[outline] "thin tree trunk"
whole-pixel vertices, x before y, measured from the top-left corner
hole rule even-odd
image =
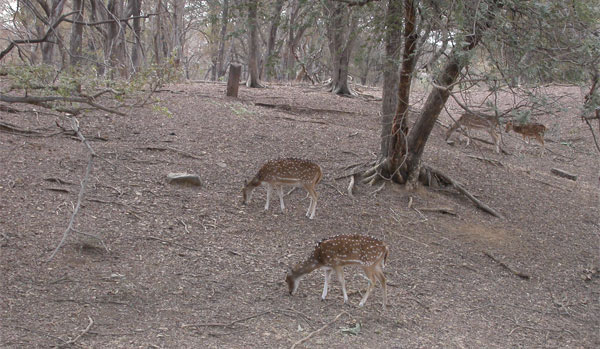
[[[172,37],[171,41],[173,45],[175,67],[179,67],[183,59],[185,40],[184,16],[185,4],[185,0],[175,0],[173,3],[174,8],[173,9],[173,30]]]
[[[139,71],[142,63],[142,58],[143,50],[141,42],[141,36],[142,32],[141,27],[140,18],[134,18],[132,23],[133,31],[134,36],[133,41],[131,48],[131,69],[132,73]],[[140,16],[141,12],[141,0],[128,0],[128,15],[133,17]]]
[[[82,61],[82,50],[83,28],[83,24],[79,23],[73,23],[71,28],[70,47],[70,62],[71,66],[75,67],[80,65]],[[83,13],[84,9],[83,4],[83,0],[73,0],[73,11],[77,11],[73,18],[74,21],[79,22],[83,22]]]
[[[222,13],[221,20],[221,28],[219,44],[218,55],[217,62],[218,60],[217,66],[218,78],[224,76],[225,72],[224,52],[225,50],[225,41],[229,17],[228,10],[229,12],[228,0],[224,0],[223,3]]]
[[[275,55],[275,46],[277,37],[277,33],[281,22],[281,13],[283,6],[285,0],[277,0],[273,6],[273,10],[271,18],[272,19],[267,46],[266,58],[263,69],[264,75],[265,80],[270,81],[275,75],[275,67],[277,58]]]

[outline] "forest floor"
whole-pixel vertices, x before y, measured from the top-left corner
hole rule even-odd
[[[506,218],[497,218],[484,212],[453,188],[419,188],[411,192],[388,182],[384,188],[357,183],[353,197],[348,195],[349,173],[374,161],[379,148],[380,100],[364,97],[342,99],[314,86],[271,85],[262,89],[240,88],[240,99],[225,98],[225,84],[191,83],[171,86],[156,95],[173,116],[151,107],[129,111],[126,117],[98,112],[79,117],[81,131],[97,154],[81,206],[65,244],[51,261],[47,261],[61,239],[75,207],[88,161],[88,150],[77,138],[58,127],[71,128],[64,115],[25,105],[13,105],[20,113],[0,112],[0,262],[0,348],[64,347],[107,348],[288,348],[299,342],[297,348],[496,348],[515,347],[600,348],[600,289],[599,160],[590,131],[575,112],[583,97],[577,87],[549,86],[548,92],[565,101],[562,114],[534,118],[547,126],[545,155],[537,143],[525,144],[518,135],[502,133],[504,154],[496,154],[491,145],[476,141],[467,147],[463,139],[448,145],[444,140],[447,125],[461,112],[453,102],[443,111],[424,152],[426,163],[450,176]],[[386,241],[391,251],[385,270],[388,281],[388,311],[382,311],[382,290],[378,286],[362,309],[357,304],[368,283],[358,268],[347,268],[346,279],[350,301],[344,306],[338,281],[334,281],[327,300],[321,302],[322,272],[308,274],[293,297],[288,294],[283,278],[288,267],[306,258],[318,240],[339,234],[368,234]],[[241,206],[241,188],[267,159],[294,156],[319,162],[325,175],[317,188],[319,199],[314,220],[304,217],[309,201],[304,190],[295,190],[285,198],[287,212],[282,215],[276,198],[268,211],[264,211],[265,189],[258,188],[250,205]],[[198,173],[202,187],[167,185],[166,175],[172,172]],[[550,173],[553,167],[578,175],[576,182]],[[380,98],[381,91],[364,88],[362,92]],[[417,109],[422,103],[422,93],[411,103]],[[487,94],[483,92],[470,96],[475,103]],[[101,237],[103,244],[84,233]],[[476,137],[490,139],[484,131]]]

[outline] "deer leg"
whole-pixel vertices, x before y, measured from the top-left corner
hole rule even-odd
[[[272,187],[270,184],[267,184],[267,197],[265,206],[265,210],[268,210],[269,208],[270,201],[271,197]]]
[[[344,303],[347,303],[348,301],[348,297],[347,292],[345,286],[345,281],[342,267],[336,267],[335,269],[334,267],[337,276],[342,288]]]
[[[316,208],[318,195],[314,189],[314,186],[304,185],[305,189],[308,191],[310,198],[310,204],[306,215],[309,216],[309,219],[313,219],[315,215]]]
[[[328,268],[324,270],[324,287],[322,295],[322,300],[325,300],[328,292],[330,277],[333,270]]]
[[[494,133],[496,132],[490,131],[489,133],[495,145],[496,149],[496,153],[500,154],[499,140],[497,134]]]
[[[382,286],[383,290],[383,309],[385,310],[387,303],[387,288],[386,279],[384,274],[382,270],[378,267],[375,275],[379,281]]]
[[[285,209],[283,197],[284,195],[283,190],[283,186],[279,186],[278,188],[278,192],[280,200],[280,205],[282,213],[283,212],[285,212]]]
[[[366,302],[372,290],[375,286],[376,282],[376,280],[373,274],[373,271],[370,270],[365,268],[364,270],[369,280],[369,284],[364,296],[361,300],[358,307],[363,307]]]

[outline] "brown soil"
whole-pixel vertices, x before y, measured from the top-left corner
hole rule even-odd
[[[67,346],[103,348],[132,347],[286,348],[326,325],[298,347],[316,348],[513,347],[600,347],[600,316],[598,159],[590,132],[571,108],[560,115],[536,118],[548,127],[546,155],[540,157],[537,143],[527,145],[513,133],[503,135],[503,147],[509,154],[495,155],[492,146],[481,142],[445,144],[445,128],[436,124],[425,152],[425,161],[463,184],[473,194],[508,218],[500,219],[483,212],[455,190],[422,188],[411,192],[389,182],[383,190],[359,184],[352,199],[347,193],[349,166],[374,162],[379,144],[380,102],[363,98],[339,98],[314,87],[273,85],[264,89],[240,89],[240,99],[225,99],[223,84],[197,83],[173,86],[157,95],[173,114],[172,118],[153,108],[131,111],[127,117],[93,113],[80,117],[81,130],[100,157],[95,159],[85,198],[73,225],[76,231],[101,237],[109,252],[95,239],[73,232],[51,262],[45,262],[59,242],[73,212],[88,159],[87,148],[74,137],[58,132],[56,121],[68,127],[64,119],[51,112],[18,104],[21,113],[0,112],[0,121],[41,134],[0,133],[0,347],[30,347]],[[297,296],[289,296],[283,279],[287,267],[307,257],[317,240],[342,233],[368,234],[387,241],[391,252],[385,271],[389,281],[388,311],[381,310],[382,292],[378,286],[364,308],[356,307],[367,284],[358,269],[347,268],[346,278],[351,304],[345,305],[336,279],[326,301],[321,301],[322,273],[314,271],[301,282]],[[250,205],[241,207],[241,187],[267,159],[291,156],[312,159],[322,166],[325,176],[317,188],[320,196],[314,221],[304,216],[309,200],[301,189],[286,197],[287,212],[282,214],[275,199],[269,211],[263,211],[265,191],[258,188]],[[176,186],[165,183],[169,172],[196,172],[204,182],[201,188]],[[571,96],[564,105],[578,105],[583,98],[577,88],[553,87],[549,92]],[[577,181],[560,178],[549,172],[556,167],[578,175]],[[451,208],[457,216],[425,210],[438,207]],[[446,126],[451,121],[445,111],[439,120]],[[256,102],[281,105],[277,108],[255,106]],[[499,160],[501,167],[475,157]],[[458,116],[458,107],[449,105],[449,111]],[[482,131],[478,138],[490,138]]]

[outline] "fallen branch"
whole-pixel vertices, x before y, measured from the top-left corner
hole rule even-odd
[[[288,104],[274,104],[261,102],[257,102],[253,105],[259,106],[276,109],[284,111],[291,112],[295,111],[307,113],[307,112],[312,114],[315,113],[334,113],[353,114],[357,114],[357,112],[332,109],[325,109],[304,107],[296,106],[292,106]]]
[[[467,157],[490,163],[491,164],[499,167],[503,167],[504,166],[502,162],[498,161],[498,160],[486,158],[484,157],[480,157],[472,155],[467,155]]]
[[[289,117],[278,116],[274,116],[274,118],[279,119],[294,121],[301,122],[314,123],[319,124],[323,124],[327,125],[328,124],[327,122],[309,119],[301,119]]]
[[[503,262],[494,257],[490,252],[484,251],[484,254],[489,258],[510,272],[519,277],[523,279],[529,280],[531,277],[530,275],[517,271],[513,269]]]
[[[90,321],[88,325],[78,336],[73,339],[60,344],[58,347],[62,347],[64,346],[73,344],[78,340],[84,335],[89,332],[89,331],[94,323],[93,319],[89,316],[88,317],[89,321]]]
[[[0,101],[11,103],[22,103],[42,106],[42,107],[51,109],[54,107],[46,103],[51,102],[58,102],[81,103],[86,104],[92,107],[121,116],[126,116],[126,114],[110,108],[101,105],[94,102],[92,98],[67,96],[31,96],[19,97],[0,94]],[[71,112],[76,115],[82,110],[78,109],[62,109],[61,111]]]
[[[197,159],[201,159],[201,157],[188,152],[184,151],[171,147],[161,147],[148,146],[144,147],[139,147],[135,149],[146,150],[164,151],[169,150],[178,153],[191,158]]]
[[[80,131],[79,127],[79,123],[77,119],[73,117],[72,120],[72,126],[73,130],[87,147],[90,152],[89,157],[88,163],[86,169],[83,180],[81,182],[81,188],[78,197],[76,205],[74,209],[68,225],[59,244],[52,253],[47,262],[50,262],[58,251],[63,245],[70,232],[73,228],[74,221],[83,200],[88,180],[92,169],[94,157],[96,156],[96,154]]]
[[[320,328],[312,332],[305,337],[300,340],[296,341],[291,347],[291,349],[293,349],[297,346],[305,342],[315,335],[316,334],[320,332],[335,322],[344,314],[348,314],[348,313],[344,311],[339,314],[331,321]]]
[[[230,327],[238,323],[242,322],[262,316],[272,313],[272,311],[266,311],[261,313],[253,315],[240,319],[232,321],[228,323],[210,323],[188,324],[184,324],[181,326],[182,328],[195,327]]]
[[[552,168],[551,171],[551,173],[561,177],[569,179],[575,181],[577,180],[578,176],[567,172],[563,170],[556,168]]]
[[[481,209],[486,212],[491,214],[496,217],[500,218],[504,218],[500,213],[493,209],[476,198],[469,192],[460,184],[448,176],[444,174],[439,171],[427,166],[426,169],[445,181],[451,184],[460,192],[466,196],[478,206]]]
[[[415,209],[419,211],[430,212],[438,212],[455,216],[457,215],[452,208],[444,207],[436,207],[430,208],[425,207],[421,208],[417,208]]]

